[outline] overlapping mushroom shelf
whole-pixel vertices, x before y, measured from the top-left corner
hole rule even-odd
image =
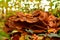
[[[59,28],[60,24],[60,18],[55,17],[55,16],[50,13],[39,10],[37,10],[33,11],[31,14],[27,13],[29,14],[25,14],[22,12],[17,12],[16,15],[14,15],[8,18],[5,24],[6,27],[4,29],[6,32],[10,32],[14,30],[18,30],[17,31],[22,33],[26,32],[25,29],[29,29],[33,31],[33,33],[40,33],[48,31],[46,32],[48,33],[52,33],[50,32],[56,33],[59,29],[60,31],[60,26]]]

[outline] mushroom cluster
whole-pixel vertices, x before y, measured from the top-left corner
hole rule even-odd
[[[29,29],[33,31],[33,34],[38,33],[43,33],[41,32],[50,33],[52,32],[55,33],[59,30],[60,30],[60,18],[55,17],[55,16],[50,13],[39,10],[36,10],[31,13],[33,14],[25,14],[22,12],[17,12],[16,15],[14,15],[10,17],[6,20],[4,31],[8,33],[14,30],[16,30],[21,33],[29,33],[25,30],[27,29],[28,31]]]

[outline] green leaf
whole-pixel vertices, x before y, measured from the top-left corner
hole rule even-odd
[[[49,33],[51,34],[38,34],[38,36],[50,37],[60,37],[60,35],[53,33]]]
[[[38,36],[46,36],[46,34],[38,34]]]
[[[48,5],[53,6],[54,6],[53,2],[52,2]]]
[[[52,13],[55,15],[58,9],[56,8],[54,9],[53,9]]]
[[[32,33],[33,35],[33,31],[30,29],[25,29],[25,31],[29,32],[27,33]]]
[[[0,31],[0,38],[5,38],[9,39],[10,38],[9,35],[2,31]]]
[[[3,40],[2,36],[0,36],[0,40]]]
[[[57,6],[59,5],[55,4],[55,8],[57,8]]]
[[[29,40],[31,39],[28,39],[32,37],[29,35],[25,35],[25,40]]]
[[[58,10],[57,9],[56,16],[59,17],[60,17],[60,11]]]
[[[60,30],[58,30],[57,34],[60,35]]]
[[[47,35],[49,36],[47,37],[60,37],[60,35],[54,34],[55,33],[51,33]]]

